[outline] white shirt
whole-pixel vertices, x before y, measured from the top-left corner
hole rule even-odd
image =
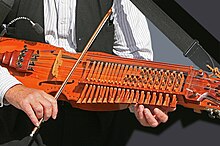
[[[10,75],[10,74],[7,69],[2,67],[1,65],[0,68],[0,107],[4,106],[3,105],[3,98],[8,89],[17,84],[21,84],[20,83],[17,79]]]
[[[150,34],[147,21],[145,17],[136,7],[130,0],[114,0],[113,5],[113,13],[112,15],[114,27],[115,29],[113,51],[116,55],[123,57],[140,59],[153,60],[153,52],[152,50]],[[76,12],[76,0],[44,0],[44,25],[45,41],[50,44],[59,47],[63,47],[67,51],[74,53],[77,47],[76,44],[75,19]],[[7,90],[13,86],[20,83],[14,77],[10,75],[6,68],[0,67],[0,106],[3,106],[3,98]]]
[[[115,40],[113,47],[113,52],[117,55],[124,57],[142,59],[153,60],[153,53],[151,45],[151,41],[150,34],[147,21],[145,17],[136,7],[130,0],[113,0],[113,22],[115,30]],[[63,47],[67,51],[74,53],[77,47],[76,44],[75,20],[76,12],[76,0],[44,0],[44,10],[45,14],[44,18],[45,26],[44,25],[45,31],[45,39],[48,43],[58,47]]]

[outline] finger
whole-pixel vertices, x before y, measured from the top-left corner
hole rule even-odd
[[[35,113],[35,114],[39,120],[40,119],[42,118],[44,114],[44,110],[42,105],[40,104],[38,100],[33,100],[30,104],[32,108],[32,109]]]
[[[21,108],[27,115],[35,126],[39,126],[39,122],[38,119],[35,114],[33,110],[32,109],[31,105],[29,104],[25,104],[27,105],[23,104],[25,105],[24,108]]]
[[[159,125],[159,122],[154,118],[156,117],[152,115],[151,111],[147,108],[145,108],[144,111],[144,116],[147,124],[148,123],[151,127],[155,127]]]
[[[149,109],[144,109],[146,108],[142,105],[138,105],[136,108],[137,114],[137,116],[136,116],[140,123],[144,126],[151,126],[151,124],[149,124],[147,120],[144,112],[146,111],[144,110],[148,110],[151,115],[151,113]]]
[[[45,98],[49,101],[52,107],[52,118],[55,119],[56,119],[58,111],[57,100],[52,96],[44,92],[42,93]]]
[[[43,108],[43,117],[46,122],[52,115],[52,104],[48,101],[50,100],[45,99],[47,98],[41,97],[41,99],[39,101],[41,105]]]
[[[144,119],[143,113],[144,107],[143,105],[135,105],[135,115],[136,117],[139,121]]]
[[[146,126],[150,126],[147,122],[145,118],[143,112],[144,114],[144,106],[142,105],[137,105],[136,103],[134,110],[136,112],[134,112],[137,119],[140,123],[141,125]]]
[[[164,123],[167,122],[168,118],[168,115],[166,114],[162,111],[157,108],[154,109],[154,114],[155,114],[159,122],[160,121]]]

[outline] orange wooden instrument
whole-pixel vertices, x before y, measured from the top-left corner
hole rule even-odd
[[[124,58],[100,52],[88,52],[82,60],[68,82],[59,99],[70,102],[73,107],[94,111],[107,111],[124,109],[133,104],[142,104],[148,106],[157,106],[169,109],[176,108],[176,104],[199,111],[205,110],[210,112],[212,117],[220,117],[220,86],[219,71],[214,69],[213,74],[208,74],[201,70],[195,70],[192,66],[188,66],[164,63],[133,59]],[[41,89],[50,94],[55,94],[68,74],[72,66],[78,58],[81,53],[73,54],[69,53],[60,48],[45,44],[2,37],[0,40],[0,61],[2,66],[7,67],[11,74],[19,80],[25,85],[29,87]]]

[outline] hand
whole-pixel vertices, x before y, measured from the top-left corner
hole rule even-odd
[[[136,117],[140,123],[144,126],[157,127],[161,122],[163,123],[167,122],[168,118],[167,112],[169,111],[163,111],[158,108],[146,108],[142,105],[140,105],[136,104],[134,107],[134,112]]]
[[[15,86],[9,89],[6,93],[4,98],[5,98],[7,102],[8,102],[17,108],[23,110],[28,116],[32,122],[35,126],[39,126],[39,122],[38,119],[44,118],[45,121],[49,119],[51,116],[54,120],[56,118],[58,110],[57,106],[57,102],[55,98],[41,90],[34,89],[25,87],[26,86],[20,85],[15,85]]]

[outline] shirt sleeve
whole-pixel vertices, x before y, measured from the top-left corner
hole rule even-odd
[[[5,94],[8,90],[9,89],[12,87],[17,84],[21,84],[21,82],[19,82],[16,78],[11,75],[10,74],[7,69],[1,66],[0,67],[0,106],[1,108],[4,104],[3,103],[3,99]]]
[[[115,30],[114,39],[115,39],[113,47],[113,52],[117,55],[123,57],[140,59],[153,60],[153,52],[151,43],[151,39],[150,32],[148,27],[148,23],[146,18],[134,4],[129,0],[115,0],[113,4],[113,13],[112,17]]]

